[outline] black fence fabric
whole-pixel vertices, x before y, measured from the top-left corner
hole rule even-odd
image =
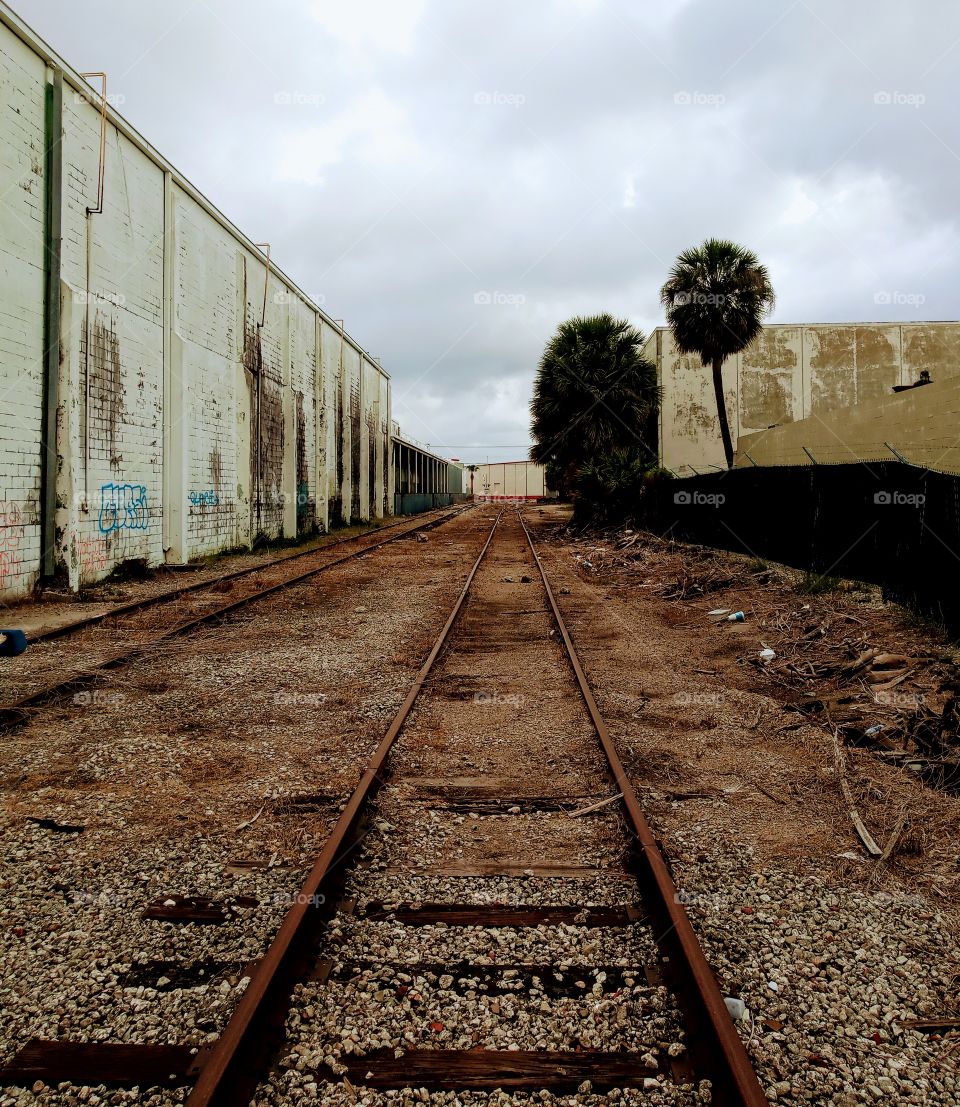
[[[960,631],[960,477],[892,461],[886,462],[798,467],[758,467],[661,482],[648,489],[641,522],[661,535],[718,547],[784,563],[819,574],[863,580],[881,585],[887,595],[943,622],[954,632]]]

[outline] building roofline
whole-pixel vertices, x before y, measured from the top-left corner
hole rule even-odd
[[[254,243],[114,108],[108,101],[105,114],[110,124],[142,152],[208,214],[264,265],[269,265],[270,272],[280,279],[316,313],[319,318],[341,334],[341,327],[317,304],[262,250]],[[62,72],[64,82],[99,111],[99,93],[43,39],[8,6],[4,0],[0,0],[0,23],[43,59],[49,67]],[[357,341],[343,330],[343,337],[353,348],[386,378],[391,377]]]

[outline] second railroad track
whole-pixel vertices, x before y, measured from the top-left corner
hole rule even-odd
[[[743,1046],[603,718],[531,534],[520,511],[499,513],[448,618],[306,877],[218,1039],[209,1045],[167,1044],[33,1040],[22,1045],[0,1082],[135,1086],[173,1086],[191,1107],[214,1105],[377,1102],[389,1092],[422,1097],[433,1092],[597,1093],[631,1088],[654,1103],[758,1106],[767,1102]]]

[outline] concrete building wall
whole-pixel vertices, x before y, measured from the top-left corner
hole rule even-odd
[[[36,443],[40,442],[44,372],[42,352],[44,343],[44,178],[46,66],[40,58],[14,36],[0,35],[0,192],[4,198],[0,210],[0,444],[0,595],[21,595],[33,586],[39,573],[41,543],[40,516],[41,457]]]
[[[766,326],[756,341],[739,355],[726,361],[723,368],[726,403],[734,443],[741,436],[801,419],[825,417],[836,410],[890,396],[893,386],[913,383],[925,368],[936,380],[960,375],[960,322],[935,322],[906,324],[868,323]],[[695,356],[679,354],[668,328],[656,328],[643,351],[656,364],[663,395],[660,418],[660,464],[680,474],[724,465],[711,373]]]
[[[358,346],[113,110],[106,108],[103,204],[97,210],[102,116],[100,96],[0,2],[0,183],[5,195],[0,225],[0,598],[27,595],[41,573],[42,533],[54,530],[41,505],[44,387],[57,388],[54,567],[75,589],[104,577],[124,561],[177,562],[269,537],[290,536],[390,510],[389,459],[381,423],[389,427],[389,378]],[[45,309],[59,325],[60,366],[45,370]],[[59,268],[50,245],[51,209],[63,224]],[[44,162],[53,147],[62,153],[62,173],[48,174]],[[53,82],[63,77],[62,109],[50,109]],[[59,284],[59,297],[45,297],[47,278]]]
[[[830,412],[740,437],[735,463],[736,467],[851,463],[895,460],[898,454],[907,461],[946,472],[960,472],[960,374],[933,383]]]
[[[477,498],[487,500],[538,500],[548,495],[545,484],[545,471],[543,467],[527,460],[501,462],[479,465],[473,476],[473,492]]]

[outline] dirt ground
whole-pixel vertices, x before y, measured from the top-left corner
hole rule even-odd
[[[717,828],[750,843],[765,859],[818,858],[846,877],[860,872],[866,855],[852,823],[836,773],[832,735],[836,724],[880,726],[894,734],[915,703],[941,708],[956,672],[953,648],[942,632],[895,604],[884,604],[875,588],[836,581],[836,590],[812,594],[803,573],[720,551],[663,543],[652,536],[628,535],[626,550],[613,538],[571,537],[565,528],[569,514],[561,506],[537,513],[537,530],[551,574],[566,594],[559,597],[601,697],[606,717],[614,723],[635,777],[666,815],[715,820]],[[889,879],[929,891],[947,906],[960,906],[960,871],[956,844],[960,835],[960,800],[950,792],[923,784],[912,771],[880,761],[873,751],[844,744],[845,773],[860,815],[880,847],[898,833],[892,856],[869,867],[872,883]],[[809,714],[790,709],[793,704],[826,697],[837,681],[809,674],[820,663],[832,663],[871,647],[912,659],[912,675],[878,704],[868,688],[848,687],[849,700]],[[719,612],[744,612],[743,622],[730,622]],[[758,656],[768,647],[777,657],[767,665]]]

